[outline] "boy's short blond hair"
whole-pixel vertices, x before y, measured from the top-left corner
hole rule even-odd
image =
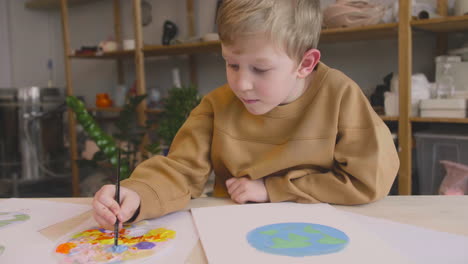
[[[286,52],[287,55],[292,59],[300,62],[305,52],[310,49],[317,48],[321,30],[322,16],[320,6],[320,0],[224,0],[218,12],[217,22],[220,38],[223,44],[228,45],[234,44],[237,39],[259,34],[263,34]]]

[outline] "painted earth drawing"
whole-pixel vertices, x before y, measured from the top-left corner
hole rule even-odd
[[[319,255],[329,254],[341,251],[349,244],[349,237],[343,232],[335,228],[323,225],[308,223],[279,223],[264,226],[254,229],[247,234],[247,240],[250,245],[260,251],[272,254],[295,257],[299,257]]]

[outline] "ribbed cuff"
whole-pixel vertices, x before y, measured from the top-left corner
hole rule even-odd
[[[156,192],[149,186],[145,183],[137,180],[131,179],[127,179],[123,181],[122,180],[121,185],[134,191],[140,196],[140,202],[139,213],[136,212],[132,218],[133,222],[138,222],[142,220],[147,219],[156,218],[162,216],[164,212],[159,198]]]
[[[288,192],[287,191],[285,187],[290,183],[288,183],[283,182],[285,181],[284,177],[278,176],[269,176],[264,179],[265,185],[266,188],[269,196],[270,202],[276,202],[293,201],[295,197],[295,196]]]

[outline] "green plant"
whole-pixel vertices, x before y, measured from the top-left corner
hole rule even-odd
[[[137,154],[146,134],[152,130],[152,124],[149,122],[143,126],[138,125],[136,110],[139,104],[145,99],[146,95],[130,97],[120,113],[115,125],[118,131],[112,135],[105,133],[97,123],[90,113],[86,109],[84,103],[75,96],[67,96],[66,101],[67,105],[73,110],[79,123],[80,123],[87,134],[96,144],[101,150],[95,153],[92,160],[78,160],[80,166],[86,166],[97,167],[104,162],[110,163],[113,167],[117,167],[118,159],[118,149],[122,144],[116,143],[119,142],[126,144],[126,148],[121,150],[120,171],[121,179],[128,178],[136,165]],[[145,145],[145,150],[149,153],[144,153],[146,159],[150,155],[155,154],[160,152],[159,144],[156,142]]]
[[[190,113],[200,102],[201,98],[198,94],[198,90],[193,86],[188,86],[184,87],[174,87],[169,89],[168,96],[163,101],[164,110],[158,120],[157,134],[168,148],[169,147],[178,131],[185,121]]]

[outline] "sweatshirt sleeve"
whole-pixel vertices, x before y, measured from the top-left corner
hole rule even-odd
[[[155,156],[143,162],[136,167],[130,178],[122,181],[122,186],[129,188],[137,192],[140,196],[141,200],[139,214],[134,221],[158,217],[184,208],[192,197],[197,197],[201,195],[205,184],[211,172],[210,154],[213,124],[213,113],[211,105],[208,100],[203,99],[199,106],[194,109],[184,124],[177,133],[172,143],[168,156]]]
[[[273,176],[265,178],[265,182],[271,202],[292,201],[304,203],[316,203],[320,202],[347,205],[368,203],[379,199],[387,195],[396,176],[399,166],[399,162],[395,147],[387,127],[383,124],[367,129],[346,129],[337,141],[335,152],[335,163],[330,171],[319,171],[312,169],[288,171],[285,175]]]
[[[304,203],[315,203],[319,202],[348,205],[369,203],[377,200],[387,195],[393,183],[399,168],[399,160],[395,145],[389,129],[373,110],[358,86],[353,86],[341,95],[342,100],[337,105],[337,125],[338,129],[333,157],[333,164],[330,168],[290,170],[281,175],[268,176],[264,179],[271,202],[292,201]]]

